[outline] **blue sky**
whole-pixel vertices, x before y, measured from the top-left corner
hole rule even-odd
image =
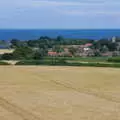
[[[106,28],[120,28],[120,0],[0,0],[0,28],[47,28],[60,29],[58,28],[67,29],[72,28],[76,29],[80,29],[85,28],[83,29]]]

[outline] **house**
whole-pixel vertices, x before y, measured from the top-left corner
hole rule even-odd
[[[82,50],[87,51],[91,50],[89,49],[91,48],[86,47]]]
[[[93,46],[93,44],[92,43],[88,43],[84,45],[84,47],[88,47],[86,48]]]
[[[35,51],[39,51],[40,48],[35,47],[31,50]]]
[[[81,51],[83,52],[79,51],[77,52],[76,55],[81,57],[94,56],[94,50],[90,48],[88,49],[86,48],[86,50]],[[85,48],[84,48],[84,49],[85,49]]]
[[[89,56],[94,56],[94,50],[89,47],[93,46],[93,44],[89,43],[88,43],[84,45],[79,45],[78,52],[77,50],[76,56],[86,57]]]
[[[58,53],[56,52],[51,52],[53,51],[49,52],[48,51],[48,56],[58,56]]]
[[[107,52],[105,53],[101,53],[101,56],[106,57],[112,57],[113,56],[113,52]]]
[[[112,37],[112,43],[115,43],[116,41],[116,37],[114,37],[116,36]]]

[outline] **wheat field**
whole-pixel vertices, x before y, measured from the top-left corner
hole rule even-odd
[[[110,68],[100,68],[78,67],[49,67],[45,66],[41,67],[35,66],[1,66],[0,69],[0,120],[120,120],[120,69]]]
[[[11,53],[15,50],[13,49],[0,49],[0,54],[9,53]]]

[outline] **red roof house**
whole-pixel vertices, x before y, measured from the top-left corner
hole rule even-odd
[[[89,43],[88,43],[83,46],[88,47],[93,46],[93,44]]]
[[[48,52],[48,56],[57,56],[58,55],[57,52]]]

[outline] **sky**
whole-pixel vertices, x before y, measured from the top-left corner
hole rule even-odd
[[[0,28],[21,28],[19,29],[25,28],[30,29],[28,28],[39,29],[98,29],[107,28],[105,29],[114,28],[120,28],[120,0],[0,0]]]

